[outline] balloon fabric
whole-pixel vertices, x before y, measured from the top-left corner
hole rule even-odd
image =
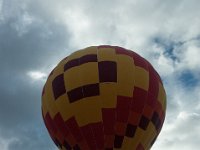
[[[47,129],[52,139],[60,150],[112,150],[116,149],[121,150],[149,150],[152,146],[158,135],[162,127],[164,121],[166,109],[166,96],[163,84],[158,74],[149,62],[141,56],[130,50],[116,46],[103,45],[88,47],[77,51],[65,58],[52,70],[44,86],[42,94],[42,115]]]

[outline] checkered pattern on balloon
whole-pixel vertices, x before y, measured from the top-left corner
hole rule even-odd
[[[42,95],[42,113],[45,124],[52,139],[60,150],[111,150],[118,149],[127,150],[131,149],[140,150],[146,150],[151,148],[159,133],[163,124],[165,116],[166,102],[166,94],[160,77],[149,62],[134,52],[121,47],[104,45],[102,46],[93,46],[75,52],[62,60],[54,69],[50,74],[44,87]]]

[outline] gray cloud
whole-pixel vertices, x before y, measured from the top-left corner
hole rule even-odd
[[[1,82],[0,89],[1,93],[0,126],[0,137],[6,141],[10,141],[8,145],[4,150],[41,149],[51,150],[55,149],[53,143],[50,139],[44,126],[41,116],[41,103],[40,105],[41,92],[44,81],[36,81],[32,82],[30,78],[27,76],[27,72],[33,70],[49,71],[52,67],[61,57],[60,53],[64,54],[67,53],[68,44],[68,40],[70,37],[67,27],[63,24],[55,21],[56,17],[52,18],[47,16],[43,16],[36,13],[43,10],[30,8],[29,2],[20,1],[24,3],[23,5],[19,4],[17,0],[13,3],[10,1],[3,1],[1,10],[0,31],[0,64],[1,68],[0,81]],[[5,141],[2,145],[5,145]]]
[[[74,50],[91,45],[107,44],[118,45],[134,50],[149,60],[155,67],[162,76],[166,89],[168,97],[168,107],[166,121],[162,132],[157,141],[152,149],[174,150],[177,149],[187,150],[192,149],[197,149],[200,129],[199,128],[200,95],[199,60],[199,48],[200,22],[198,14],[200,9],[199,0],[181,1],[159,1],[147,2],[143,0],[110,1],[74,0],[76,1],[63,0],[59,1],[37,0],[0,0],[0,66],[1,70],[0,77],[0,103],[0,146],[5,150],[21,150],[26,149],[33,150],[37,149],[42,150],[54,150],[55,146],[50,139],[42,121],[40,109],[40,100],[41,92],[44,80],[36,80],[30,77],[27,73],[31,71],[41,72],[47,75],[56,63]],[[191,84],[190,90],[186,87]],[[183,142],[188,144],[183,146]]]

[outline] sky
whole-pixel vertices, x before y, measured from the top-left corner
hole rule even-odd
[[[1,150],[57,150],[50,138],[44,125],[41,114],[41,91],[47,77],[50,72],[60,60],[76,50],[84,48],[93,45],[101,45],[103,44],[116,45],[133,50],[148,60],[155,68],[162,78],[167,94],[167,112],[165,122],[162,131],[151,150],[185,150],[198,149],[200,138],[200,61],[199,55],[200,53],[200,0],[169,0],[165,1],[159,0],[58,0],[0,0],[0,146]]]

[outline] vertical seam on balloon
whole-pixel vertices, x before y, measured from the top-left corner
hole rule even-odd
[[[97,150],[97,145],[94,132],[93,131],[91,124],[93,123],[88,123],[90,124],[89,127],[92,133],[91,137],[92,136],[91,138],[93,138],[93,141],[96,143],[94,143],[96,147]],[[83,94],[84,96],[84,92],[82,87]]]
[[[50,115],[49,111],[50,113],[51,108],[49,104],[50,103],[46,103],[47,110],[48,110],[46,115],[44,117],[46,121],[46,116],[49,112],[49,115]],[[57,138],[55,133],[54,132],[52,136],[54,137],[51,137],[54,142],[55,142],[55,141]],[[47,91],[45,94],[48,98],[49,96],[48,92]],[[46,85],[48,82],[48,80],[45,84],[45,88],[46,86]],[[50,90],[52,90],[52,86],[49,87],[51,87]],[[50,117],[51,117],[52,116],[50,116]]]
[[[129,124],[129,119],[131,114],[131,107],[129,107],[129,115],[128,115],[128,119],[126,124],[126,130],[127,130],[128,124]],[[128,144],[124,145],[124,149],[129,149],[127,148]],[[130,105],[131,106],[133,102],[133,95],[132,95],[132,99]],[[135,68],[135,65],[134,65],[134,60],[132,65],[134,65],[133,67]],[[125,131],[125,135],[124,136],[126,137],[126,131]],[[134,85],[133,85],[133,89],[132,90],[134,90]],[[133,69],[133,72],[135,69]],[[131,141],[128,141],[128,143]],[[126,56],[128,56],[127,54]],[[133,81],[134,82],[134,81]],[[134,84],[135,84],[135,83]],[[136,128],[137,129],[137,128]]]
[[[101,96],[101,92],[100,79],[99,80],[99,85],[100,89],[99,87],[100,97],[99,98],[101,105],[101,116],[102,120],[101,120],[103,128],[102,130],[103,134],[103,147],[105,150],[105,128],[103,122],[103,110],[102,112],[103,108],[103,102],[100,98]],[[97,53],[97,63],[99,63],[99,46],[96,47]],[[97,65],[98,69],[98,77],[99,75],[99,65]]]
[[[90,135],[93,140],[92,141],[96,143],[94,143],[96,147],[97,150],[96,140],[95,142],[95,140],[93,131],[91,125],[91,123],[89,123],[86,125],[83,126],[87,126],[88,124],[88,128],[89,128],[92,134]],[[85,86],[82,86],[81,89],[83,97],[84,98],[85,93],[84,95],[84,91],[83,87]],[[78,57],[79,67],[82,67],[79,65],[81,65],[80,61],[80,57],[79,59]],[[79,73],[80,81],[82,81],[81,74],[82,73]],[[88,146],[89,148],[90,146],[87,141],[87,139],[85,139]],[[82,132],[82,129],[81,132],[84,138],[86,138]],[[93,47],[88,47],[91,48]]]
[[[128,122],[131,112],[131,108],[132,100],[131,100],[128,112],[127,121],[125,123],[125,129],[123,137],[122,144],[121,143],[122,147],[120,148],[122,148],[124,144],[125,147],[124,143],[124,139],[126,135],[126,132],[128,124],[129,120]],[[122,47],[119,47],[115,46],[115,53],[117,48],[121,48]],[[126,98],[130,98],[132,97],[128,97]],[[125,50],[124,49],[124,48],[121,49]],[[124,55],[127,56],[129,55]],[[129,75],[131,74],[126,74]],[[116,95],[119,96],[121,95]],[[117,58],[118,60],[118,57]],[[117,60],[117,62],[118,62],[118,61]],[[119,71],[119,70],[118,69],[118,71]],[[128,78],[128,77],[127,76],[127,78]],[[118,92],[117,91],[117,93],[118,93]],[[126,97],[126,96],[125,95],[125,97]],[[116,135],[116,134],[115,133],[115,135]],[[125,148],[126,150],[126,147]]]
[[[147,63],[148,67],[147,66],[149,73],[149,86],[150,87],[151,78],[150,77],[151,76],[150,73],[150,72],[155,70],[151,70],[152,68],[149,63]],[[152,133],[148,135],[149,134],[146,135],[143,141],[144,141],[144,144],[147,144],[148,141],[147,140],[150,136],[153,132],[151,129],[150,133]],[[151,119],[153,114],[155,110],[155,105],[153,108],[150,106],[152,109],[152,114],[150,119]],[[144,149],[147,149],[147,145],[143,145]],[[148,96],[147,99],[146,104],[147,102],[146,106],[147,105],[149,104],[147,103],[148,99]],[[148,87],[148,95],[150,91],[149,92],[149,88]],[[149,125],[151,122],[151,120],[149,120]],[[156,99],[154,99],[156,102],[157,96]],[[144,146],[145,146],[145,147],[144,148]]]
[[[99,94],[100,96],[98,97],[101,104],[101,116],[102,120],[101,120],[103,128],[102,130],[103,134],[103,141],[104,147],[102,148],[105,148],[105,142],[104,144],[105,138],[105,134],[104,129],[103,118],[102,109],[103,103],[100,98],[101,97],[101,92],[100,83],[100,79],[99,81]],[[99,62],[99,48],[97,45],[96,49],[97,53],[97,65]],[[99,75],[99,68],[97,69],[98,71],[98,77]],[[99,65],[96,66],[99,67]]]
[[[113,147],[114,149],[114,144],[115,136],[116,132],[115,134],[115,128],[114,128],[115,127],[116,123],[117,114],[116,111],[116,107],[115,105],[114,111],[115,109],[115,116],[114,121],[115,119],[114,126],[113,125],[114,130],[113,128],[114,132],[114,133],[113,137],[114,135],[113,143]],[[116,65],[117,65],[117,60],[116,62],[117,59],[116,54],[117,56],[116,51],[116,50],[114,46],[111,47],[114,48],[115,53],[115,57]],[[118,94],[117,87],[117,85],[115,87],[116,94]],[[116,98],[116,104],[117,106],[117,96]],[[118,80],[119,79],[117,75],[117,80],[116,81],[118,81]],[[116,73],[119,71],[117,69],[117,72]],[[115,83],[117,84],[118,83],[118,82]],[[115,67],[117,68],[117,66]]]
[[[155,125],[153,124],[155,128],[155,132],[156,132],[152,140],[150,141],[149,142],[148,144],[148,139],[150,139],[150,135],[154,132],[153,131],[152,129],[151,132],[149,133],[151,133],[147,138],[145,141],[145,142],[147,145],[148,148],[151,144],[153,139],[154,140],[155,139],[156,139],[159,133],[159,131]],[[156,105],[157,105],[160,104],[161,105],[160,103],[158,100],[159,88],[159,87],[158,85],[158,89],[155,101],[156,101]],[[161,122],[159,113],[161,113],[161,112],[157,112],[157,111],[155,108],[153,114],[154,113],[156,113],[154,112],[158,113],[159,117],[158,115],[159,119],[158,117],[159,120],[156,120],[157,123],[160,119],[160,127],[162,123]],[[157,83],[156,84],[160,85],[159,84],[161,81],[161,85],[162,84],[161,80],[157,79],[156,81]],[[154,72],[158,75],[157,73],[153,68],[152,66],[151,69],[153,69]],[[162,111],[162,105],[161,107],[161,110],[159,111]],[[152,121],[152,117],[151,120],[152,124],[153,122]],[[151,116],[153,117],[154,114]],[[157,106],[155,106],[156,109]],[[150,64],[149,65],[150,67]]]
[[[147,104],[147,96],[146,99],[144,103],[144,106],[141,113],[139,114],[141,114],[139,122],[137,126],[137,128],[139,128],[141,127],[139,126],[140,124],[141,119],[143,115],[145,107]],[[144,137],[146,132],[145,131],[141,132],[144,133],[138,138],[137,142],[139,143],[136,143],[136,149],[138,145],[143,143],[141,143],[141,142],[143,138]],[[136,60],[134,58],[134,65],[137,66],[135,63]],[[144,61],[144,62],[147,66],[149,64]],[[141,57],[139,54],[137,57]],[[135,90],[135,86],[134,84],[134,88]],[[137,132],[137,130],[136,128],[136,132]],[[148,95],[148,90],[147,93]],[[148,69],[148,66],[147,67]],[[148,70],[149,72],[149,69]],[[149,81],[150,81],[150,80],[149,79]],[[147,125],[147,127],[148,127],[148,126]],[[143,129],[142,128],[142,130],[143,130]]]
[[[57,104],[55,100],[55,108],[56,108],[56,110],[58,110]],[[55,125],[56,129],[57,129],[57,132],[60,132],[57,126]],[[64,66],[62,67],[63,70],[62,70],[62,74],[64,74]],[[61,149],[63,147],[63,143],[61,143]],[[63,76],[63,82],[65,82],[65,80],[64,80],[64,76]],[[52,118],[53,121],[56,115],[54,116],[54,118]],[[57,112],[56,114],[60,113],[58,111]],[[65,137],[64,138],[65,139]],[[60,74],[59,74],[60,75]],[[63,83],[64,84],[64,83]],[[53,88],[53,87],[52,87]],[[66,88],[66,87],[65,88]],[[53,90],[53,89],[52,89]],[[66,89],[65,89],[66,90]],[[63,136],[63,135],[62,136]]]
[[[150,134],[145,133],[147,132],[144,133],[143,138],[141,139],[145,139],[141,141],[145,141],[144,142],[145,145],[143,145],[144,149],[148,149],[147,148],[150,143],[148,143],[148,140],[150,136],[151,136],[154,131],[152,130],[149,131]],[[149,69],[153,69],[152,68],[149,63],[147,63],[148,67],[149,75],[149,87],[150,85],[151,80],[150,82],[151,78],[150,77],[150,75],[151,77],[150,72],[153,71],[155,70],[151,70]],[[155,106],[151,109],[153,109],[153,114],[155,111]],[[158,93],[157,94],[155,101],[157,101]],[[150,93],[149,89],[148,88],[148,93]],[[149,123],[151,123],[151,120],[149,120]],[[149,124],[147,127],[148,129]],[[158,82],[160,81],[155,81]],[[144,137],[144,135],[146,136]],[[152,116],[151,117],[152,119]],[[156,134],[157,136],[157,133]],[[148,135],[146,135],[145,134],[146,134]]]
[[[65,80],[64,80],[64,65],[62,67],[63,70],[62,70],[62,74],[63,74],[63,82],[65,82]],[[55,101],[55,108],[56,108],[56,110],[59,110],[56,101]],[[57,130],[57,132],[62,132],[59,130],[58,126],[55,125],[56,128]],[[55,117],[57,114],[59,114],[59,111],[57,111],[56,115],[54,116],[54,118],[51,119],[53,120],[53,123],[55,118]],[[63,137],[65,142],[65,138],[67,138],[62,133],[61,134]],[[61,143],[61,148],[63,148],[64,147],[64,143]],[[71,147],[73,147],[73,145],[70,145]],[[66,87],[65,87],[65,91],[66,91]],[[63,83],[65,85],[65,83]],[[53,80],[52,80],[53,83]],[[65,92],[65,93],[67,93]],[[59,74],[60,75],[60,74]],[[58,75],[57,75],[58,76]],[[53,88],[53,87],[52,87]],[[53,89],[52,89],[53,90]],[[60,114],[61,115],[61,114]]]

